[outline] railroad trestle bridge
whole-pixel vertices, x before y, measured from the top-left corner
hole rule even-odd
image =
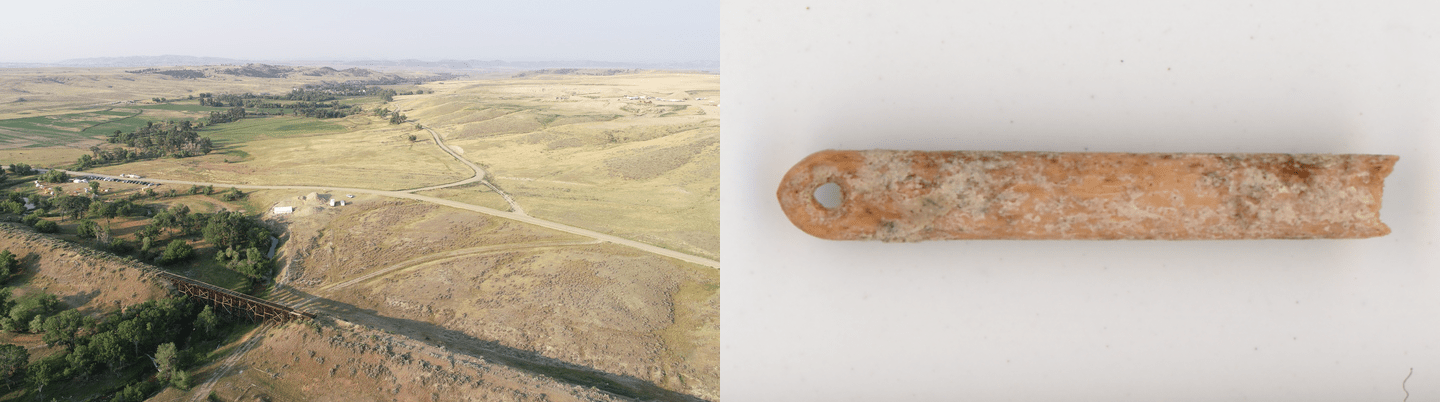
[[[309,319],[313,320],[315,315],[280,304],[198,281],[168,272],[156,270],[157,277],[170,283],[181,293],[198,299],[236,316],[246,317],[256,321],[266,321],[285,322],[293,320]]]

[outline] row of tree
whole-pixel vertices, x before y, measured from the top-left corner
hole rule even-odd
[[[237,121],[243,118],[247,115],[246,109],[241,106],[236,106],[224,111],[212,111],[209,116],[208,120],[211,125]]]
[[[302,87],[293,88],[291,92],[281,95],[245,93],[237,94],[223,94],[201,93],[198,97],[201,106],[222,107],[252,107],[250,101],[261,100],[280,100],[314,102],[325,102],[345,98],[369,96],[379,96],[383,99],[397,95],[396,90],[350,83],[324,83],[320,84],[309,84]]]

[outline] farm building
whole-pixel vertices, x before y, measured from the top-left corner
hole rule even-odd
[[[285,206],[281,207],[274,207],[273,212],[275,214],[288,214],[293,213],[295,207],[291,206]]]

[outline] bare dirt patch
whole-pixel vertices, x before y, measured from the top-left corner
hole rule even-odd
[[[27,292],[42,291],[56,295],[67,305],[92,315],[164,297],[167,293],[153,277],[143,271],[143,264],[36,233],[21,225],[9,223],[0,223],[0,249],[8,250],[21,260],[24,271],[9,283],[19,287],[16,296]]]

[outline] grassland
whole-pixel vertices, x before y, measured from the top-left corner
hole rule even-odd
[[[427,85],[436,94],[397,97],[408,115],[442,133],[447,144],[459,149],[466,158],[486,166],[496,184],[514,197],[529,215],[622,236],[697,255],[718,259],[719,76],[707,74],[642,73],[612,76],[539,76],[531,78],[475,81]]]
[[[552,359],[650,383],[661,388],[707,398],[718,398],[719,324],[719,275],[717,270],[683,263],[624,247],[419,202],[365,200],[354,205],[295,218],[283,254],[305,256],[304,261],[292,264],[286,277],[293,289],[274,295],[274,299],[374,328],[385,328],[400,332],[414,331],[417,338],[435,340],[453,350],[474,349],[485,358],[487,341],[535,358]],[[526,369],[603,387],[606,382],[568,372],[549,373],[554,367],[531,365]]]
[[[504,198],[487,187],[478,183],[469,184],[433,190],[421,191],[414,193],[422,195],[454,200],[504,211],[509,209],[509,205]]]

